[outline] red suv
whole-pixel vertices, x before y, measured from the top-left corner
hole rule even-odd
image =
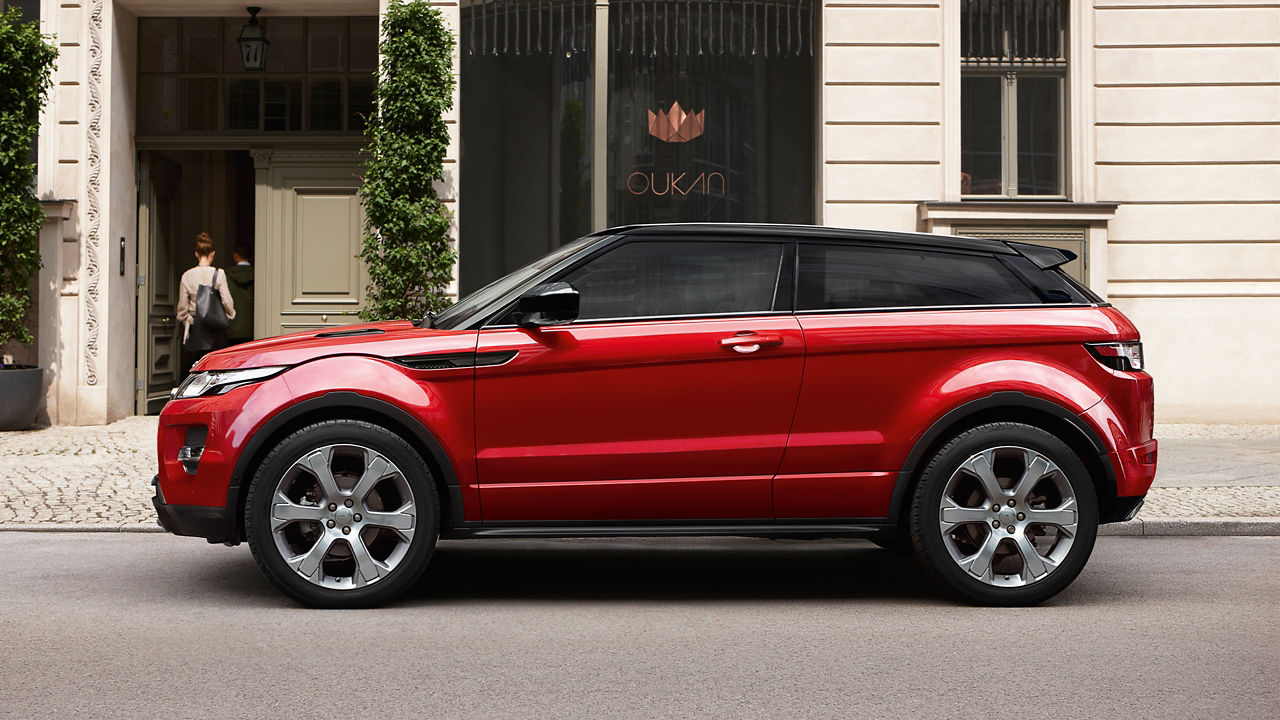
[[[307,332],[240,345],[204,356],[161,413],[155,507],[166,530],[233,545],[246,540],[264,573],[287,594],[308,606],[347,607],[382,603],[401,593],[423,573],[438,538],[722,535],[785,538],[862,537],[887,547],[911,548],[940,585],[975,603],[1036,603],[1062,590],[1083,570],[1100,524],[1133,517],[1156,471],[1152,378],[1143,371],[1139,333],[1128,319],[1058,269],[1074,256],[1061,250],[985,239],[793,226],[691,224],[620,227],[579,239],[466,297],[439,316]]]

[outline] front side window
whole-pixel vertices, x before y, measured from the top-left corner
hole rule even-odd
[[[1050,0],[1032,3],[1022,0],[966,0],[962,17],[963,67],[961,89],[961,193],[965,196],[1061,196],[1065,194],[1064,92],[1067,63],[1065,52],[1066,0]]]
[[[909,248],[886,248],[840,245],[806,244],[800,247],[797,310],[824,310],[985,305],[1036,304],[1042,302],[1036,294],[994,256]]]
[[[765,312],[774,310],[782,268],[783,245],[779,243],[739,242],[640,241],[626,243],[570,272],[563,278],[580,292],[580,320]]]

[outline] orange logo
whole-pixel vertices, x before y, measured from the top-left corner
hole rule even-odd
[[[656,138],[665,142],[677,143],[690,141],[702,135],[704,131],[705,110],[689,115],[675,102],[668,113],[660,110],[656,113],[648,110],[649,133]]]

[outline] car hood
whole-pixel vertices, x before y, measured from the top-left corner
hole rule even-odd
[[[207,354],[194,366],[193,371],[223,370],[272,366],[290,366],[325,357],[351,355],[392,358],[443,352],[474,351],[477,334],[476,330],[445,330],[415,327],[410,321],[391,321],[326,328],[267,338],[233,346]]]

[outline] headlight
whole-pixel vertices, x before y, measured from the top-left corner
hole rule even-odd
[[[193,373],[178,387],[172,391],[171,398],[190,398],[223,394],[235,388],[248,384],[262,381],[283,372],[286,368],[281,366]]]

